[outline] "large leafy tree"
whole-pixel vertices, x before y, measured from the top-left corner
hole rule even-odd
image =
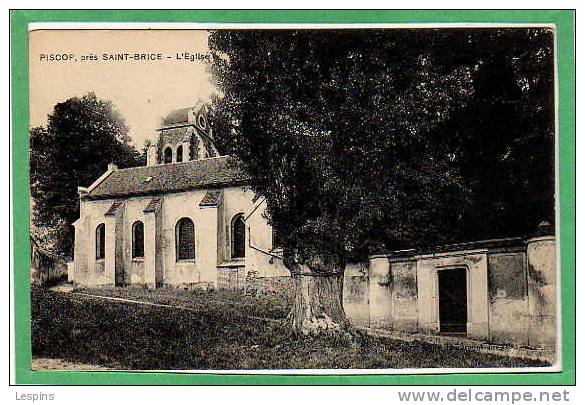
[[[469,238],[497,236],[507,232],[521,232],[552,216],[552,148],[554,118],[552,114],[552,34],[544,30],[517,30],[478,30],[216,31],[209,37],[213,56],[212,72],[222,96],[214,101],[214,129],[220,148],[237,156],[253,178],[253,187],[266,198],[270,222],[283,237],[284,261],[296,283],[296,297],[291,318],[294,333],[308,333],[347,328],[341,300],[345,261],[359,258],[379,248],[399,248],[430,245]]]
[[[442,127],[445,141],[449,143],[455,154],[461,171],[472,193],[471,211],[464,213],[458,225],[464,238],[472,239],[525,235],[533,233],[541,221],[554,222],[554,165],[555,113],[553,32],[547,29],[518,29],[514,30],[480,30],[466,31],[462,41],[458,41],[455,47],[444,46],[444,56],[454,61],[474,59],[479,64],[474,79],[474,97]],[[450,43],[454,35],[444,35],[440,41]]]
[[[33,202],[33,225],[44,239],[44,243],[63,256],[71,256],[73,248],[73,232],[71,224],[79,217],[79,200],[76,188],[80,186],[86,187],[106,171],[108,163],[114,162],[123,167],[135,166],[141,164],[141,154],[129,144],[128,128],[123,119],[111,102],[98,99],[92,92],[80,97],[74,97],[55,105],[53,112],[49,115],[47,128],[39,127],[30,129],[30,172],[31,194]]]

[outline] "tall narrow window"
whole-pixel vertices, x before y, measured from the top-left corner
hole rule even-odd
[[[132,227],[132,258],[144,258],[144,224],[140,221],[135,221]]]
[[[183,146],[181,145],[179,145],[177,149],[176,160],[176,162],[182,162],[183,160]]]
[[[177,260],[191,260],[195,259],[195,230],[193,221],[188,218],[182,218],[177,222],[176,229],[176,252]]]
[[[245,224],[243,214],[238,214],[232,219],[231,228],[231,258],[245,258]]]
[[[168,147],[164,149],[164,163],[172,163],[172,151],[171,147]]]
[[[105,224],[102,223],[97,226],[96,231],[96,258],[97,260],[106,258],[105,257]]]

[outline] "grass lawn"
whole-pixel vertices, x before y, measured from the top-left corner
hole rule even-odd
[[[163,289],[153,291],[134,289],[118,289],[96,290],[99,294],[187,307],[191,310],[185,310],[111,301],[51,291],[32,287],[32,351],[34,357],[61,359],[68,362],[81,363],[117,369],[271,369],[304,368],[352,368],[356,369],[385,368],[482,367],[510,367],[543,366],[547,364],[473,352],[452,346],[400,341],[363,335],[351,337],[328,337],[297,339],[288,336],[286,325],[282,322],[271,322],[251,317],[283,319],[288,313],[287,305],[271,297],[249,297],[233,292],[206,292]]]

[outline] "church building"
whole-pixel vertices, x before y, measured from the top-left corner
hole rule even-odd
[[[214,143],[205,104],[172,112],[162,122],[157,143],[148,149],[147,166],[119,169],[112,163],[106,172],[87,188],[79,188],[80,217],[75,223],[74,275],[68,275],[78,286],[142,286],[150,288],[169,286],[240,289],[258,285],[292,290],[289,272],[282,263],[282,250],[265,216],[266,201],[251,190],[248,177],[240,168],[236,159],[219,155]],[[543,224],[540,234],[527,237],[468,242],[422,250],[408,250],[371,255],[367,263],[353,263],[346,266],[343,296],[344,310],[353,324],[403,333],[447,334],[506,344],[543,348],[545,358],[554,360],[557,340],[557,283],[556,240],[552,226]]]
[[[250,271],[259,276],[287,276],[288,272],[282,264],[278,247],[269,224],[263,215],[266,203],[247,186],[248,179],[233,157],[220,156],[213,142],[213,134],[208,122],[207,106],[202,105],[173,111],[164,118],[158,132],[158,142],[148,147],[147,166],[119,169],[112,163],[104,174],[88,187],[78,189],[80,201],[80,217],[75,223],[74,284],[87,286],[108,285],[140,285],[153,288],[169,285],[208,287],[239,286]]]

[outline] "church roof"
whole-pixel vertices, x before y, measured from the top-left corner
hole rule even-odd
[[[201,201],[199,205],[201,207],[217,207],[219,204],[221,200],[222,196],[222,190],[209,190]]]
[[[189,111],[195,107],[187,107],[185,108],[177,109],[170,112],[162,119],[162,125],[164,126],[182,123],[188,123],[188,115]]]
[[[123,203],[119,201],[115,201],[106,212],[104,215],[106,216],[115,215],[118,209],[122,204]]]
[[[154,197],[156,198],[152,198],[144,209],[143,212],[146,213],[155,212],[157,209],[161,200],[161,198],[159,197]]]
[[[84,197],[88,199],[101,199],[141,195],[153,195],[165,193],[185,191],[200,188],[207,188],[243,185],[249,181],[249,177],[243,172],[236,158],[225,156],[178,163],[138,167],[114,170],[104,179],[90,190]]]

